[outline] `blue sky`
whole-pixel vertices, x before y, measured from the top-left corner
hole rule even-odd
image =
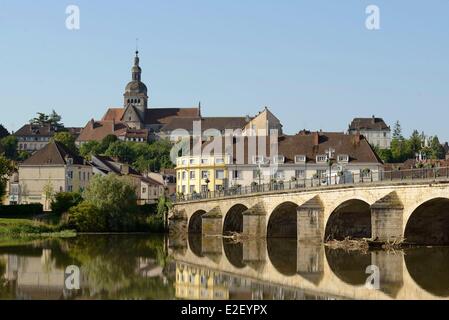
[[[121,106],[124,87],[129,80],[135,42],[139,38],[143,79],[149,89],[150,107],[185,107],[197,105],[201,99],[203,115],[210,116],[254,115],[266,105],[283,121],[286,132],[293,133],[303,128],[343,131],[354,116],[381,116],[391,125],[399,118],[406,135],[414,128],[440,136],[440,140],[449,140],[449,41],[449,0],[415,1],[348,0],[344,1],[317,0],[301,1],[229,0],[225,1],[199,0],[142,1],[136,0],[119,1],[81,0],[62,1],[0,0],[0,86],[2,115],[0,122],[15,131],[38,111],[50,112],[52,108],[61,114],[66,125],[83,126],[91,118],[100,118],[108,106]],[[65,28],[66,5],[77,4],[81,12],[81,28],[76,32]],[[380,31],[370,31],[365,28],[365,7],[375,3],[380,9]]]

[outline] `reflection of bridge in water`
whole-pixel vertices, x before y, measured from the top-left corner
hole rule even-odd
[[[289,239],[274,239],[247,241],[240,243],[233,243],[218,237],[206,237],[192,234],[186,238],[179,237],[170,239],[170,247],[176,262],[176,293],[178,298],[199,299],[327,299],[337,298],[348,299],[444,299],[449,297],[449,248],[440,247],[430,248],[417,248],[394,252],[374,251],[363,254],[359,252],[350,252],[328,249],[323,246],[304,243]],[[372,264],[379,268],[380,289],[376,290],[368,288],[365,284],[370,274],[366,273],[366,268]]]

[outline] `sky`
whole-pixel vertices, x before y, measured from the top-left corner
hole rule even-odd
[[[415,129],[439,136],[442,141],[449,140],[449,0],[414,1],[410,0],[283,1],[251,0],[168,0],[162,1],[126,0],[107,1],[93,0],[39,0],[0,0],[0,105],[1,111],[0,121],[10,130],[17,130],[39,111],[49,113],[53,109],[60,113],[66,126],[83,126],[92,118],[99,120],[109,106],[121,107],[125,84],[130,80],[134,53],[138,37],[143,80],[149,88],[149,107],[193,107],[201,101],[203,116],[237,116],[254,115],[266,106],[282,121],[286,133],[292,134],[302,129],[332,131],[345,131],[352,118],[379,116],[392,126],[396,120],[400,120],[405,136]],[[380,30],[368,30],[364,24],[368,16],[365,11],[368,5],[376,5],[380,11]],[[80,30],[66,29],[67,5],[77,5],[80,10]]]

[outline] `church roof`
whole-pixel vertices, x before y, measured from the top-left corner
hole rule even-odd
[[[170,122],[173,118],[180,117],[188,117],[186,118],[199,117],[200,115],[200,108],[148,108],[145,117],[145,124],[149,125],[156,124],[160,124],[164,125]]]
[[[116,122],[113,120],[106,120],[96,121],[92,120],[88,122],[81,132],[77,140],[78,141],[100,141],[106,137],[111,134],[118,136],[125,134],[128,128],[124,123],[120,122]]]
[[[200,117],[192,118],[177,117],[171,119],[171,121],[161,128],[161,131],[169,132],[178,129],[184,129],[189,131],[193,131],[193,125],[194,121],[201,121],[201,130],[216,129],[220,131],[223,131],[227,129],[233,129],[231,130],[242,129],[247,123],[246,117],[208,117],[198,118]]]

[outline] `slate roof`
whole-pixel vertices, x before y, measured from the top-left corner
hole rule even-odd
[[[74,165],[84,165],[85,163],[84,158],[74,154],[69,150],[61,143],[52,141],[45,146],[41,149],[37,151],[29,158],[23,162],[20,166],[48,166],[67,165],[67,159],[72,157]]]
[[[350,125],[349,126],[349,130],[354,131],[359,130],[357,131],[364,130],[390,130],[390,127],[386,124],[382,118],[377,118],[373,116],[374,117],[368,118],[354,118]]]

